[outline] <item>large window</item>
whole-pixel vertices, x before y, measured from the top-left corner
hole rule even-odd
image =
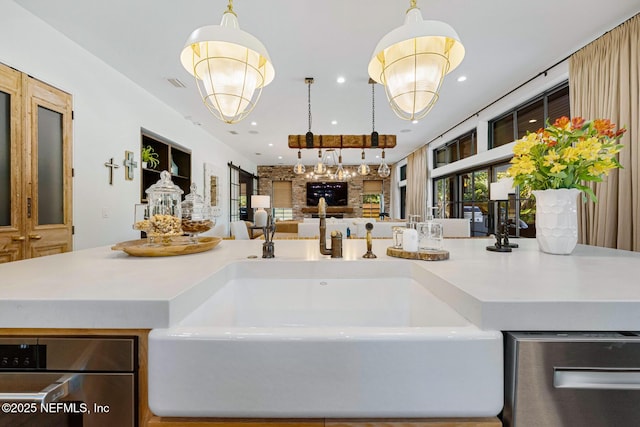
[[[434,180],[434,206],[438,207],[438,215],[450,218],[467,218],[470,222],[472,236],[481,236],[496,233],[497,203],[488,199],[490,183],[506,177],[506,171],[510,167],[510,163],[497,163],[477,169],[451,175]],[[532,203],[533,199],[523,194],[510,194],[507,217],[509,222],[509,232],[511,236],[535,237],[535,230]],[[500,214],[505,218],[504,209]],[[502,204],[501,209],[505,208],[506,204]]]
[[[569,98],[569,91],[568,82],[563,84],[548,91],[522,105],[517,107],[489,123],[489,148],[495,148],[510,143],[526,135],[527,132],[534,132],[539,129],[545,127],[545,120],[547,119],[552,122],[563,116],[570,117]]]
[[[475,128],[474,130],[463,135],[455,139],[440,147],[434,151],[434,168],[436,168],[471,156],[477,154],[477,136]]]

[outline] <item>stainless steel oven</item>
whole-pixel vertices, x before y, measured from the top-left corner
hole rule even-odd
[[[635,332],[506,332],[505,337],[505,404],[503,418],[504,426],[527,427],[535,426],[546,427],[597,427],[640,426],[640,335]]]
[[[137,349],[135,337],[97,337],[77,338],[44,337],[0,337],[0,427],[36,426],[41,427],[87,426],[94,427],[128,427],[137,425]]]

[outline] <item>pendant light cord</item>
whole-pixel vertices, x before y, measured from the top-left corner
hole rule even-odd
[[[311,93],[311,81],[308,81],[308,124],[309,128],[308,131],[311,132],[312,121],[311,106],[311,99],[310,101]]]
[[[371,84],[372,88],[372,133],[375,132],[375,83],[373,83]]]

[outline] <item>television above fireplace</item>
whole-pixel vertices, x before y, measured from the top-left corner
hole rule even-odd
[[[307,206],[317,206],[321,197],[324,197],[326,202],[327,206],[348,206],[348,183],[344,182],[307,182],[306,186],[307,188]]]

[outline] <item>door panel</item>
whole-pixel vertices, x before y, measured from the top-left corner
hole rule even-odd
[[[27,217],[26,221],[28,257],[36,257],[70,251],[72,247],[72,206],[71,199],[72,193],[71,100],[71,96],[25,75],[22,81],[27,93],[26,116],[30,123],[26,138],[30,161],[27,166],[31,180],[27,183]]]
[[[0,64],[0,263],[22,259],[25,253],[26,237],[24,231],[24,225],[22,209],[23,183],[22,174],[14,172],[21,170],[22,159],[20,147],[22,132],[21,107],[21,73]]]

